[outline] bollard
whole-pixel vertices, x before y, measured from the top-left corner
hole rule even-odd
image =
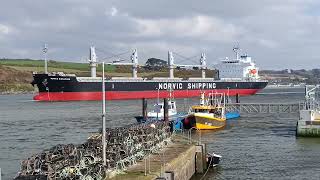
[[[203,146],[201,145],[196,145],[196,156],[195,154],[196,158],[195,156],[196,164],[196,173],[200,174],[204,173],[205,167],[204,168],[203,157],[204,156],[203,152],[204,154],[203,150]]]
[[[174,172],[172,171],[165,171],[164,176],[165,179],[168,180],[174,180]]]
[[[200,145],[196,145],[196,173],[201,173],[199,174],[205,173],[203,172],[207,169],[206,154],[206,144],[198,144]]]
[[[1,180],[2,175],[1,168],[0,169],[0,180]]]

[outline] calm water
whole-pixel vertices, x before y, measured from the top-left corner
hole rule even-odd
[[[295,139],[295,126],[297,118],[292,115],[269,116],[243,117],[237,120],[229,121],[226,129],[218,132],[206,131],[201,133],[202,140],[208,143],[208,150],[222,155],[223,159],[219,169],[208,172],[207,179],[320,179],[320,139]],[[33,95],[0,95],[0,167],[2,171],[3,179],[12,179],[19,169],[21,160],[44,149],[60,143],[80,143],[85,141],[89,134],[98,130],[101,124],[100,116],[101,102],[60,102],[50,103],[29,101]],[[141,100],[121,101],[107,102],[107,110],[109,115],[107,125],[111,127],[120,126],[130,123],[135,123],[133,116],[141,114]],[[303,100],[303,94],[272,94],[279,91],[303,92],[303,89],[265,89],[263,94],[241,98],[241,102],[296,102]],[[178,100],[177,105],[182,110],[193,100]],[[155,102],[150,100],[149,107]]]

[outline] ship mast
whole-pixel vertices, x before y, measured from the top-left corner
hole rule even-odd
[[[137,78],[138,61],[138,56],[137,49],[134,49],[132,54],[131,57],[131,62],[127,63],[129,62],[122,62],[124,63],[120,62],[124,60],[117,60],[110,63],[106,63],[104,64],[111,65],[119,65],[132,66],[132,76],[133,78]]]
[[[169,78],[174,78],[174,59],[173,55],[171,51],[168,51],[168,58],[169,72]]]
[[[48,74],[47,59],[47,55],[48,49],[47,44],[44,44],[43,50],[45,65],[45,74]]]
[[[241,50],[239,46],[240,45],[238,45],[234,47],[233,50],[235,52],[236,56],[236,60],[239,60],[239,51]]]
[[[137,49],[134,49],[132,56],[131,54],[132,66],[132,76],[133,78],[137,78],[138,61],[138,58]]]
[[[181,67],[198,67],[200,70],[201,68],[202,76],[200,77],[205,78],[206,78],[206,76],[205,71],[207,67],[206,62],[206,57],[205,53],[202,53],[199,61],[201,63],[198,65],[194,65],[178,64],[174,64],[174,58],[171,51],[168,51],[168,62],[170,73],[170,78],[174,78],[174,69],[176,66]]]
[[[206,67],[206,57],[205,53],[203,53],[201,54],[200,63],[202,75],[202,78],[206,78],[206,71],[205,73]]]
[[[91,72],[91,77],[96,77],[96,71],[97,61],[97,57],[95,51],[95,47],[93,46],[90,47],[89,58],[90,58],[89,60]]]

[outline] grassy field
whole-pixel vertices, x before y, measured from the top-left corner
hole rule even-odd
[[[19,71],[20,70],[24,70],[29,71],[27,70],[37,71],[39,72],[44,71],[44,61],[42,60],[19,59],[18,59],[0,59],[0,65],[12,67],[20,67]],[[67,70],[78,71],[89,71],[89,68],[88,63],[83,63],[63,62],[49,60],[48,63],[48,69],[51,71],[57,71],[55,70],[63,71]],[[115,66],[111,65],[106,65],[105,67],[105,71],[108,72],[114,72],[116,68]],[[102,67],[98,65],[97,71],[102,71]]]

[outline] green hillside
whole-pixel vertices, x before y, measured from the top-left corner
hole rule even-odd
[[[13,67],[26,67],[26,70],[33,70],[31,69],[43,71],[44,67],[44,61],[42,60],[21,59],[20,59],[0,59],[0,65]],[[89,71],[89,68],[88,63],[83,63],[65,62],[49,60],[48,63],[48,69],[67,70],[69,69],[75,71],[73,70],[82,71]],[[106,65],[105,67],[105,71],[108,72],[114,72],[115,70],[115,66],[110,65]],[[102,72],[101,66],[98,66],[97,70]],[[23,68],[18,69],[23,70]]]
[[[19,59],[0,59],[0,94],[7,93],[25,93],[37,91],[30,83],[32,80],[32,72],[44,72],[44,60]],[[90,73],[88,63],[80,63],[66,62],[54,61],[50,60],[48,63],[48,72],[60,72],[71,73],[76,74],[80,76],[88,76]],[[110,73],[112,74],[116,71],[116,67],[108,64],[105,68],[106,73]],[[101,66],[98,66],[97,71],[100,72],[102,71]]]

